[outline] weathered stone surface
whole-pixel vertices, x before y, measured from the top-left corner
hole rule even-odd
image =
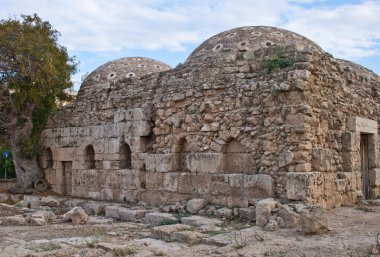
[[[233,217],[233,213],[232,209],[226,207],[222,207],[224,208],[217,209],[214,211],[214,215],[219,218],[230,219]]]
[[[0,203],[3,203],[7,202],[10,197],[9,194],[5,193],[0,193]]]
[[[152,228],[152,237],[165,240],[165,239],[169,239],[171,238],[171,234],[178,231],[189,230],[191,230],[191,227],[183,224],[174,224],[170,225],[164,225]]]
[[[152,212],[153,213],[148,213],[145,215],[144,222],[155,226],[160,225],[177,223],[180,221],[171,214],[166,213]]]
[[[281,204],[280,209],[278,212],[278,216],[283,220],[283,224],[280,224],[280,227],[290,228],[297,227],[299,224],[300,219],[300,215],[294,211],[293,212],[292,208],[286,205],[282,205]]]
[[[110,205],[112,206],[105,206],[105,216],[111,218],[115,219],[119,219],[120,217],[119,210],[119,206],[114,206]]]
[[[0,220],[2,225],[9,226],[18,226],[25,225],[27,222],[25,218],[21,215],[14,215],[16,216],[11,216],[1,217]]]
[[[0,217],[16,215],[21,214],[21,213],[17,207],[12,205],[4,204],[0,203]]]
[[[30,220],[31,225],[41,226],[42,225],[53,222],[56,218],[56,215],[51,211],[39,211],[37,212],[32,214]]]
[[[183,243],[189,244],[191,245],[195,244],[200,243],[202,239],[205,235],[201,233],[194,231],[181,231],[177,232],[173,232],[171,235],[171,239],[178,242]]]
[[[319,206],[312,206],[302,210],[300,213],[300,221],[303,233],[307,235],[322,234],[327,232],[328,230],[328,221],[326,211],[327,210]]]
[[[100,215],[104,214],[105,210],[105,204],[103,203],[90,201],[85,203],[84,203],[82,207],[85,212],[89,215]]]
[[[252,222],[256,221],[256,208],[252,207],[248,208],[240,208],[239,211],[239,217],[244,220]]]
[[[277,207],[278,203],[277,201],[272,198],[267,198],[269,199],[265,199],[258,202],[256,206],[256,224],[259,226],[264,226],[268,223],[271,216],[273,210]]]
[[[38,197],[29,195],[24,195],[23,201],[28,205],[26,206],[32,209],[35,209],[39,207],[40,205],[41,207],[41,201]]]
[[[148,210],[140,209],[129,209],[120,207],[118,208],[119,214],[119,219],[123,221],[134,222],[136,222],[142,220],[149,211]]]
[[[82,224],[86,224],[88,220],[88,216],[84,210],[80,207],[74,207],[73,209],[63,215],[63,219],[66,221],[70,221],[74,224],[77,225]]]
[[[60,200],[57,199],[51,196],[49,196],[41,198],[41,205],[45,205],[51,207],[57,207],[61,205],[61,204]]]
[[[188,201],[186,207],[186,211],[192,214],[196,214],[196,213],[207,205],[207,201],[204,199],[192,199]]]
[[[193,226],[210,226],[219,225],[223,223],[223,221],[218,219],[204,217],[202,216],[198,216],[194,215],[192,216],[186,217],[182,217],[181,219],[181,223],[186,225]]]
[[[287,181],[286,186],[287,194],[287,198],[293,200],[306,200],[309,195],[312,188],[316,183],[316,181],[319,175],[318,173],[310,172],[292,172],[287,174]]]

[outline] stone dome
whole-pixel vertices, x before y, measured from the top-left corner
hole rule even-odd
[[[92,79],[99,82],[113,80],[118,80],[123,78],[127,78],[140,77],[148,74],[167,70],[172,68],[170,66],[162,62],[153,59],[141,57],[127,57],[108,62],[94,70],[86,79]]]
[[[228,54],[229,52],[248,51],[254,51],[261,48],[266,48],[276,46],[294,45],[301,50],[306,48],[310,48],[316,51],[323,51],[319,46],[312,41],[296,33],[282,29],[264,26],[248,26],[246,27],[241,27],[229,30],[218,34],[208,39],[193,51],[186,61],[185,63],[201,62],[210,57],[221,57]]]
[[[107,85],[111,82],[115,82],[127,78],[138,78],[148,74],[164,71],[171,69],[170,66],[162,62],[153,59],[142,57],[126,57],[105,63],[96,69],[86,77],[80,89],[79,95],[83,93],[81,91],[88,91],[89,88],[103,87]]]

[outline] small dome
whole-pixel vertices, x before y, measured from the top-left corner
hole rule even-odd
[[[112,61],[106,63],[96,69],[88,75],[81,86],[80,90],[78,94],[82,95],[84,91],[92,91],[92,88],[103,87],[111,82],[114,82],[122,79],[129,78],[138,78],[148,74],[164,71],[171,69],[170,66],[162,62],[153,59],[141,57],[125,57],[127,58],[122,58]]]
[[[209,57],[221,57],[231,51],[254,51],[261,48],[265,48],[273,46],[277,46],[294,45],[301,50],[308,47],[317,51],[323,51],[319,46],[310,40],[296,33],[285,30],[272,27],[260,26],[248,26],[246,27],[240,27],[220,33],[208,39],[192,52],[192,53],[188,58],[185,63],[197,62],[202,61]]]

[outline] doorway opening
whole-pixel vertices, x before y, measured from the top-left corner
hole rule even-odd
[[[360,139],[360,149],[361,169],[361,174],[362,192],[365,199],[369,199],[370,194],[369,187],[369,157],[368,153],[369,147],[369,135],[367,134],[361,134]]]
[[[63,175],[64,189],[64,195],[72,195],[72,162],[70,161],[63,161],[62,164]]]

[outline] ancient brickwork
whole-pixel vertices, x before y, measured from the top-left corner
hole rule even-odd
[[[40,162],[52,187],[59,193],[91,198],[134,202],[142,200],[154,205],[198,197],[206,199],[211,203],[233,206],[246,206],[254,204],[258,199],[271,197],[317,203],[330,207],[353,203],[359,190],[360,170],[356,167],[358,154],[357,139],[364,132],[361,128],[359,117],[377,121],[379,114],[378,95],[379,77],[369,72],[360,70],[356,65],[334,59],[309,40],[294,33],[269,27],[244,27],[221,33],[211,38],[197,48],[185,62],[173,69],[159,62],[143,58],[126,58],[103,65],[87,77],[75,102],[52,117],[42,137]],[[377,182],[380,178],[376,171],[379,166],[377,154],[370,156],[371,190],[373,198],[379,194]],[[281,58],[289,64],[269,70],[262,60],[273,62]],[[378,153],[377,124],[370,123],[374,130],[373,151]],[[349,118],[354,126],[348,127]]]

